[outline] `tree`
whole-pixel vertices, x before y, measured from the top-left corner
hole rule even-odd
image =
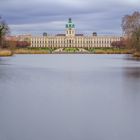
[[[17,46],[17,41],[13,40],[5,40],[3,44],[3,48],[7,48],[11,49],[11,50],[16,48]]]
[[[126,39],[129,44],[126,45],[128,46],[135,49],[136,51],[140,51],[140,12],[135,12],[131,15],[125,15],[122,20],[122,27],[124,34],[126,37]],[[131,43],[131,47],[130,45]]]
[[[118,48],[125,48],[126,44],[126,40],[123,39],[119,41],[113,41],[111,44],[111,46]]]
[[[0,47],[2,47],[3,46],[4,36],[9,33],[9,27],[8,26],[0,16]]]
[[[17,41],[17,43],[16,47],[19,48],[25,48],[31,45],[30,44],[28,41]]]

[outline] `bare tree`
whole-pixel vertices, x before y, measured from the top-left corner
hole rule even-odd
[[[140,27],[140,12],[135,12],[131,15],[125,15],[122,20],[122,28],[124,32],[124,34],[128,35],[132,35],[133,33],[133,32],[137,31]]]
[[[140,12],[136,11],[138,12],[135,12],[131,15],[125,15],[122,20],[122,27],[124,34],[125,36],[126,34],[128,41],[129,39],[128,43],[129,42],[128,46],[130,46],[131,43],[131,47],[137,49],[135,50],[140,51]]]
[[[8,26],[2,18],[0,16],[0,47],[2,47],[4,38],[5,35],[9,33],[9,31],[10,31]]]

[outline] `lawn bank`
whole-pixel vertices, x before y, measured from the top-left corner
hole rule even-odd
[[[13,51],[6,49],[0,49],[0,57],[5,57],[12,56],[13,55]]]

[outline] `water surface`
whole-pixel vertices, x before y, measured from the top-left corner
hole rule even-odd
[[[0,58],[0,140],[140,140],[140,65],[140,61],[137,61],[130,59],[125,55],[17,55],[7,58]]]

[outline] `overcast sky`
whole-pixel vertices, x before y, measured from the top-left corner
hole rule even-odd
[[[95,31],[99,34],[115,34],[120,35],[122,31],[121,30],[121,20],[124,15],[130,14],[134,11],[140,10],[140,0],[0,0],[0,14],[3,18],[9,24],[12,34],[25,34],[42,35],[43,32],[47,32],[48,34],[63,33],[65,28],[65,25],[69,17],[71,17],[76,27],[77,33],[90,34]]]

